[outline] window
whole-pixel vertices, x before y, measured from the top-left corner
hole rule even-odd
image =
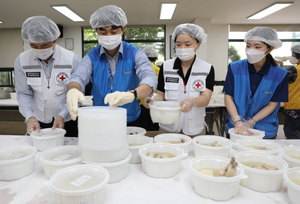
[[[128,26],[123,36],[123,40],[141,48],[147,47],[151,47],[157,51],[158,51],[159,55],[158,60],[155,62],[158,64],[162,63],[165,59],[165,27],[163,26]],[[98,36],[94,29],[87,28],[83,28],[83,52],[83,56],[94,47],[98,46]]]
[[[0,68],[0,87],[14,87],[14,68]]]
[[[286,32],[277,32],[279,38],[283,43],[281,48],[275,49],[271,52],[272,56],[278,61],[283,60],[283,66],[286,67],[292,66],[291,65],[288,60],[288,59],[291,55],[291,47],[296,44],[300,43],[300,32],[294,32],[290,31],[288,32],[284,31]],[[235,61],[246,58],[245,49],[246,43],[245,45],[244,38],[246,32],[229,32],[229,54],[228,59],[229,63]]]

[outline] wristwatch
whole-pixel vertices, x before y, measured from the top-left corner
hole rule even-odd
[[[134,100],[138,99],[137,98],[137,92],[134,88],[133,90],[128,90],[128,92],[130,92],[134,94]]]

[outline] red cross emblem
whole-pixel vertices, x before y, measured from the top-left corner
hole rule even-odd
[[[56,81],[60,84],[65,84],[68,78],[69,78],[67,74],[63,72],[61,72],[57,74],[56,77]]]
[[[65,76],[62,75],[58,78],[62,81],[64,81],[66,79]]]
[[[198,79],[194,81],[193,84],[193,89],[196,91],[202,91],[203,90],[205,86],[204,87],[204,82],[200,79]]]
[[[194,85],[198,88],[202,86],[199,82]]]

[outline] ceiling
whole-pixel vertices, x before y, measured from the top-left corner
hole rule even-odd
[[[175,25],[183,23],[193,22],[195,18],[200,18],[211,19],[211,24],[300,24],[300,0],[278,0],[277,2],[294,2],[294,4],[286,8],[260,20],[246,20],[247,17],[259,11],[276,2],[275,0],[173,0],[98,0],[0,0],[0,20],[5,23],[0,24],[0,28],[20,28],[24,20],[31,16],[40,15],[44,15],[51,19],[58,24],[65,26],[89,26],[89,19],[91,14],[100,7],[111,4],[121,7],[126,13],[128,20],[128,25],[158,25],[171,24]],[[73,22],[49,6],[51,5],[67,5],[84,19],[84,22]],[[177,2],[178,4],[172,20],[159,20],[160,6],[161,2],[169,3]]]

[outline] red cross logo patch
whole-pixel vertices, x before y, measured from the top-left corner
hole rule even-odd
[[[196,91],[200,91],[204,89],[205,87],[204,86],[204,82],[202,80],[198,79],[194,81],[192,85],[193,89]]]
[[[61,73],[58,73],[56,77],[56,81],[60,84],[61,84],[65,85],[67,80],[68,80],[69,76],[65,73],[63,72],[59,72]]]

